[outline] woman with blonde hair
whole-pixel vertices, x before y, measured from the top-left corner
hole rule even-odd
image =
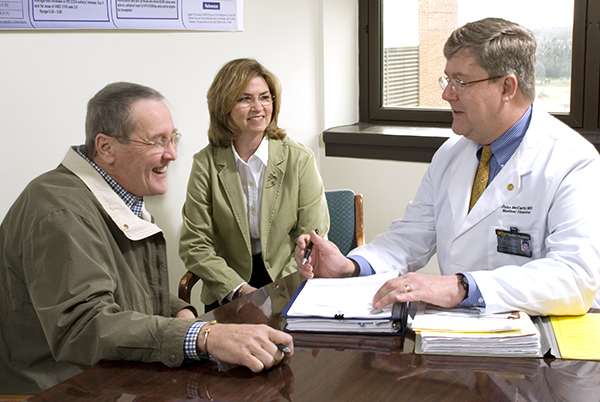
[[[202,300],[207,311],[296,271],[294,253],[297,236],[317,228],[324,236],[329,228],[329,218],[322,180],[318,172],[313,153],[307,148],[286,136],[286,132],[277,125],[281,102],[281,87],[277,78],[254,59],[238,59],[225,64],[217,74],[207,94],[210,122],[208,136],[210,144],[194,156],[183,213],[183,227],[180,240],[180,255],[187,268],[203,280]]]

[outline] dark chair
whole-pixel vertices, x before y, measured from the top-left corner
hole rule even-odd
[[[365,241],[364,230],[363,200],[363,196],[355,193],[351,190],[331,190],[325,191],[330,217],[330,227],[328,235],[329,240],[336,244],[342,254],[346,255],[351,250],[356,247],[363,245]],[[191,293],[192,287],[198,282],[199,277],[190,271],[187,271],[180,280],[179,287],[179,298],[189,303],[191,299]]]

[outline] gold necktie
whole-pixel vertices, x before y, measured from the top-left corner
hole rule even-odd
[[[473,207],[484,191],[487,185],[489,177],[489,164],[492,154],[491,148],[488,144],[483,146],[481,157],[473,185],[472,190],[471,198],[469,206],[469,213]]]

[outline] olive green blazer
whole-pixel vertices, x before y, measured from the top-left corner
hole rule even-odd
[[[240,178],[232,148],[222,148],[209,145],[194,156],[183,213],[183,226],[180,241],[180,255],[187,269],[199,276],[204,283],[201,300],[205,305],[221,301],[241,283],[249,281],[252,271],[252,254],[248,220]],[[294,253],[297,237],[318,227],[321,235],[326,235],[329,229],[329,217],[323,184],[317,168],[313,153],[307,148],[286,137],[282,140],[269,139],[269,159],[265,170],[261,202],[260,240],[264,264],[273,281],[296,271]]]

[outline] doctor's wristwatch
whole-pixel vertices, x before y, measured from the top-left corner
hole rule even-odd
[[[458,278],[459,276],[459,281],[463,288],[465,289],[466,293],[465,299],[468,298],[469,292],[469,284],[468,280],[465,275],[461,274],[457,274]]]

